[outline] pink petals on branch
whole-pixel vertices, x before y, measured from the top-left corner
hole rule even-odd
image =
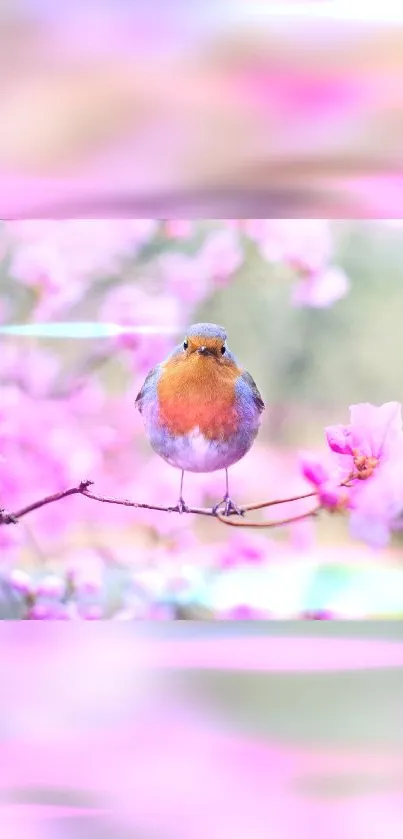
[[[341,269],[331,266],[320,272],[309,274],[298,283],[295,287],[291,299],[293,304],[297,306],[309,306],[313,308],[326,308],[341,299],[348,293],[349,287],[349,281],[345,273]]]
[[[270,262],[287,264],[299,279],[292,293],[292,303],[297,306],[308,306],[316,308],[328,307],[346,295],[349,289],[349,280],[342,269],[332,264],[333,243],[329,221],[325,219],[314,219],[247,220],[242,224],[246,234],[257,242],[262,256]]]
[[[398,528],[403,509],[403,434],[401,405],[396,402],[390,402],[378,407],[367,403],[350,406],[350,425],[328,426],[325,432],[334,465],[332,472],[312,455],[303,455],[301,459],[301,469],[305,478],[317,488],[319,501],[324,508],[336,510],[347,506],[351,512],[351,532],[354,537],[362,539],[374,547],[382,547],[388,543],[391,531]]]
[[[321,506],[328,511],[332,512],[346,508],[348,501],[348,496],[345,488],[340,486],[336,475],[319,459],[309,453],[303,453],[300,457],[300,467],[303,475],[313,486],[317,490],[318,500]]]
[[[180,299],[170,294],[158,293],[153,289],[148,289],[133,282],[128,282],[112,287],[104,296],[99,314],[100,319],[126,327],[133,327],[133,332],[119,335],[113,339],[114,346],[118,349],[126,349],[131,351],[131,360],[136,371],[142,372],[147,371],[157,363],[168,351],[172,344],[175,328],[180,332],[184,327]],[[155,335],[141,334],[141,329],[144,325],[155,328]],[[140,330],[136,334],[136,327]]]
[[[351,406],[350,413],[351,423],[347,426],[334,426],[326,429],[327,442],[339,466],[342,479],[352,481],[349,495],[352,510],[351,523],[353,534],[376,546],[382,546],[388,542],[390,532],[396,526],[403,509],[403,442],[402,409],[398,402],[389,402],[379,407],[366,403]]]
[[[95,279],[119,272],[125,258],[135,255],[139,250],[154,234],[157,227],[157,220],[107,219],[70,219],[61,221],[43,220],[8,222],[6,226],[11,252],[10,275],[33,290],[36,295],[35,318],[46,318],[55,314],[79,301],[86,285]]]

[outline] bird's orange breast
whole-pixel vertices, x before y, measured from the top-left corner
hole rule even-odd
[[[171,359],[164,367],[157,386],[159,405],[160,421],[166,430],[175,435],[185,435],[197,427],[206,438],[212,440],[225,440],[237,431],[238,423],[234,384],[241,371],[233,364],[226,363],[213,357],[202,358],[196,354],[188,358]]]

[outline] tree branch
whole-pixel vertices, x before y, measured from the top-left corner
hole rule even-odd
[[[131,508],[144,509],[170,513],[183,513],[213,517],[228,525],[248,527],[272,527],[290,524],[316,515],[320,509],[318,505],[312,510],[300,515],[272,522],[251,522],[240,520],[232,521],[228,519],[232,516],[237,515],[235,511],[230,511],[227,516],[212,508],[200,507],[186,507],[181,511],[178,506],[165,506],[101,496],[90,491],[93,481],[87,480],[81,482],[78,486],[47,496],[17,510],[10,513],[0,509],[0,525],[16,524],[21,518],[34,511],[73,495],[80,495],[97,502],[123,506]],[[256,504],[242,506],[239,511],[243,514],[247,512],[306,499],[315,496],[315,491],[291,497],[267,501]]]
[[[31,512],[53,503],[69,496],[80,494],[84,494],[93,481],[82,481],[78,486],[77,486],[43,498],[24,507],[16,511],[9,513],[3,510],[0,510],[0,525],[3,524],[17,523],[19,519]]]

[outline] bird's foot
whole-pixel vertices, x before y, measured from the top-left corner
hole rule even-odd
[[[188,507],[185,503],[182,497],[180,497],[174,510],[181,514],[184,513],[189,512],[189,508]]]
[[[243,516],[244,512],[235,504],[229,496],[224,496],[224,498],[217,504],[213,508],[212,512],[215,514],[219,512],[223,506],[222,515],[227,516],[234,515]]]

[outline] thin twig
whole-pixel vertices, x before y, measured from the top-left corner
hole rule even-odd
[[[288,525],[308,519],[317,515],[322,508],[320,505],[306,513],[278,520],[268,522],[268,521],[259,522],[253,521],[252,522],[240,519],[235,520],[231,520],[227,517],[216,512],[216,517],[223,523],[230,526],[239,527],[262,528],[271,528]]]
[[[287,498],[278,499],[270,501],[267,501],[251,505],[247,505],[241,508],[244,512],[248,511],[252,511],[262,509],[273,506],[278,505],[289,503],[317,496],[317,491],[311,491],[311,492]]]
[[[228,524],[239,526],[261,527],[276,526],[302,520],[316,514],[319,508],[301,515],[271,523],[258,523],[243,521],[230,521],[228,517],[236,515],[236,511],[230,511],[229,515],[223,515],[212,508],[198,507],[185,507],[181,512],[177,506],[165,506],[114,498],[105,497],[92,493],[89,489],[93,482],[87,479],[81,482],[78,486],[47,496],[34,502],[11,513],[0,509],[0,525],[15,523],[29,513],[73,495],[80,495],[98,502],[123,506],[131,508],[142,509],[171,513],[186,513],[211,517]],[[306,499],[316,494],[312,492],[293,497],[263,502],[252,505],[246,505],[240,508],[241,514],[249,511]]]
[[[15,523],[21,518],[31,512],[67,497],[80,494],[83,495],[90,485],[92,485],[92,481],[87,480],[82,482],[77,486],[46,497],[34,502],[19,510],[10,513],[0,510],[0,524],[6,524]]]

